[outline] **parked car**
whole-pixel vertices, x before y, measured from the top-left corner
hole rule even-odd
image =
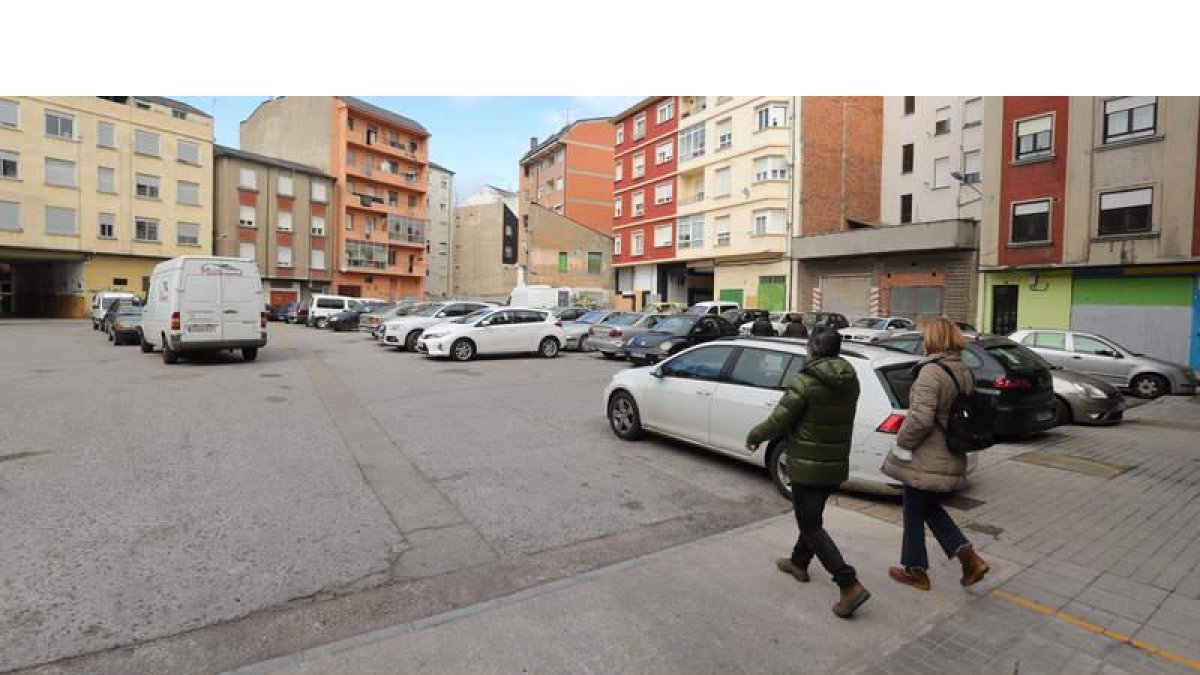
[[[295,317],[293,323],[304,325],[307,325],[308,319],[310,312],[310,303],[298,303],[295,312]]]
[[[240,258],[205,256],[182,256],[157,264],[152,273],[147,300],[143,314],[141,346],[143,353],[161,348],[164,363],[175,364],[182,354],[240,349],[244,360],[253,361],[267,340],[262,284],[255,262]]]
[[[740,329],[743,325],[751,324],[760,317],[766,317],[770,321],[770,311],[759,309],[741,309],[722,313],[721,316],[732,324]]]
[[[740,304],[727,301],[705,301],[694,304],[686,310],[685,314],[699,315],[708,314],[721,315],[727,312],[740,310]]]
[[[119,299],[131,300],[135,298],[134,294],[126,292],[102,291],[97,293],[93,296],[90,313],[93,330],[102,330],[102,322],[105,314],[114,302]]]
[[[1054,393],[1054,383],[1050,364],[1022,345],[1003,337],[986,336],[969,341],[962,358],[974,375],[977,389],[996,398],[996,432],[998,436],[1023,438],[1053,427],[1058,423],[1059,414]],[[878,340],[877,345],[915,355],[925,354],[920,332],[909,331]]]
[[[790,492],[786,455],[780,442],[763,443],[751,452],[744,445],[749,430],[767,417],[782,395],[784,388],[806,363],[807,343],[775,338],[740,338],[733,340],[706,343],[674,355],[655,367],[628,369],[616,373],[604,391],[603,406],[612,430],[620,439],[636,440],[648,432],[674,438],[766,468],[776,488],[786,497]],[[879,471],[906,414],[912,369],[918,358],[892,350],[848,344],[842,354],[855,370],[861,387],[856,410],[850,457],[850,478],[843,488],[887,494],[898,494],[903,486]],[[975,456],[968,458],[968,472],[976,466]]]
[[[337,313],[327,319],[327,327],[337,332],[358,330],[360,317],[366,313],[381,310],[386,310],[394,307],[394,303],[366,301],[353,304],[349,310]]]
[[[105,328],[109,341],[115,345],[132,344],[140,343],[141,318],[143,310],[141,303],[127,299],[114,301],[106,314],[104,321]]]
[[[737,329],[726,320],[718,316],[708,315],[686,314],[667,317],[661,321],[650,331],[627,341],[626,351],[630,361],[637,365],[660,361],[689,347],[725,337],[737,336]]]
[[[1125,399],[1117,387],[1094,377],[1048,364],[1052,368],[1053,386],[1056,402],[1056,421],[1059,426],[1073,423],[1085,425],[1112,425],[1121,422],[1126,405]]]
[[[798,321],[802,321],[802,315],[798,313],[772,312],[768,317],[773,329],[778,336],[782,336],[788,323]],[[739,336],[748,337],[752,335],[751,330],[754,322],[750,322],[738,326]]]
[[[575,320],[562,322],[562,326],[565,336],[565,341],[563,346],[564,350],[585,350],[584,340],[587,336],[590,329],[608,319],[626,313],[610,309],[608,310],[594,310],[586,313]]]
[[[382,345],[402,350],[415,351],[420,337],[423,330],[437,324],[468,315],[476,311],[493,306],[487,303],[473,302],[442,301],[430,303],[408,315],[396,317],[383,323],[380,332]]]
[[[631,313],[620,313],[590,328],[585,340],[585,348],[598,351],[605,359],[622,358],[626,356],[625,346],[629,339],[649,332],[670,315]]]
[[[953,321],[954,324],[959,328],[963,335],[969,338],[974,338],[980,335],[979,331],[971,324],[965,322]]]
[[[470,361],[478,355],[524,353],[535,353],[545,358],[556,357],[565,342],[563,329],[549,310],[514,307],[488,307],[451,321],[441,323],[424,331],[417,342],[417,351],[433,357],[447,357],[457,361]]]
[[[687,308],[684,304],[675,302],[657,301],[648,304],[642,309],[643,313],[650,314],[677,314],[684,313]]]
[[[285,321],[287,309],[290,305],[274,305],[268,304],[264,306],[268,322],[281,321]]]
[[[1104,336],[1077,331],[1040,329],[1026,329],[1013,332],[1010,337],[1035,351],[1052,364],[1099,378],[1117,387],[1130,390],[1135,396],[1151,399],[1170,394],[1194,394],[1197,390],[1197,373],[1186,366],[1151,357],[1135,352]]]
[[[417,308],[426,304],[419,301],[411,300],[406,300],[387,307],[363,313],[359,318],[358,329],[369,333],[374,338],[380,326],[386,321],[399,316],[406,316]]]
[[[373,298],[356,298],[345,296],[314,294],[309,303],[309,312],[306,325],[317,328],[325,328],[330,317],[338,313],[352,309],[357,303],[371,301],[382,303],[384,300]]]
[[[110,333],[111,323],[113,318],[122,307],[141,306],[141,301],[136,297],[128,297],[126,298],[114,298],[109,300],[108,307],[104,312],[99,321],[99,325],[98,329],[111,341],[112,337]]]
[[[810,331],[817,326],[824,326],[831,327],[838,330],[849,327],[850,323],[848,319],[843,315],[839,313],[829,312],[803,312],[801,315],[803,321]]]
[[[294,302],[284,306],[281,312],[281,320],[287,323],[295,323],[296,315],[298,309],[302,303]]]
[[[592,310],[586,307],[576,306],[569,306],[567,307],[558,307],[550,310],[553,317],[564,322],[575,321]]]
[[[896,332],[916,329],[916,324],[911,320],[901,317],[864,317],[855,321],[848,327],[838,330],[846,340],[858,343],[870,343],[886,337]]]

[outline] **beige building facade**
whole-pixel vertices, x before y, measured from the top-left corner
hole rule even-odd
[[[429,167],[429,190],[427,196],[428,203],[429,223],[426,235],[427,274],[425,288],[426,296],[430,298],[445,298],[451,294],[451,272],[453,268],[454,198],[454,172],[431,161]]]
[[[469,205],[458,205],[454,214],[451,278],[451,293],[454,297],[498,301],[506,299],[518,281],[515,249],[519,228],[519,220],[511,204],[497,197],[489,202],[479,198]]]

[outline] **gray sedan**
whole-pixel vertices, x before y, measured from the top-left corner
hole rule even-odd
[[[584,348],[599,351],[604,358],[622,358],[626,357],[625,346],[630,338],[647,333],[669,315],[663,314],[619,313],[590,328],[584,340]]]
[[[615,310],[594,310],[584,314],[574,321],[563,322],[562,327],[566,337],[566,342],[562,347],[566,350],[585,350],[586,348],[583,342],[590,329],[613,316],[625,313]]]
[[[1073,371],[1090,375],[1119,388],[1129,389],[1138,397],[1151,399],[1168,394],[1194,394],[1197,389],[1196,373],[1186,366],[1151,357],[1132,351],[1104,336],[1076,331],[1044,329],[1026,329],[1013,332],[1009,338],[1029,347],[1054,365]]]

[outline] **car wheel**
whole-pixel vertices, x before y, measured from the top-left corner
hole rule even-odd
[[[142,353],[151,353],[153,350],[153,345],[145,341],[144,335],[139,333],[139,342],[140,348]]]
[[[787,465],[787,455],[782,442],[776,442],[770,446],[766,460],[766,465],[773,483],[781,495],[790,501],[792,498],[790,478]]]
[[[601,351],[600,353],[603,358],[607,360],[612,360],[616,358],[616,354],[609,352]]]
[[[92,329],[98,332],[99,328],[99,327],[98,323],[94,320],[92,320]]]
[[[618,391],[610,397],[608,408],[608,416],[612,430],[621,439],[630,441],[640,439],[645,433],[640,421],[640,413],[636,402],[628,392]]]
[[[247,347],[241,349],[242,355],[244,361],[252,361],[256,360],[258,352],[258,348],[254,347]]]
[[[540,342],[538,351],[541,356],[545,358],[553,358],[558,355],[560,348],[559,342],[554,337],[546,337]]]
[[[407,351],[414,352],[417,350],[417,344],[423,330],[414,330],[407,334],[404,343],[404,347]]]
[[[468,339],[464,338],[460,338],[453,343],[450,352],[452,360],[463,362],[472,360],[475,355],[475,345]]]
[[[1131,383],[1131,388],[1136,396],[1147,399],[1154,399],[1164,395],[1170,393],[1170,386],[1168,382],[1164,377],[1154,374],[1143,374],[1134,378]]]
[[[169,344],[164,335],[162,345],[162,359],[164,363],[170,365],[178,363],[178,353],[170,348]]]
[[[325,329],[328,324],[328,320],[324,317],[320,317],[315,320],[315,327],[319,329]]]
[[[1062,426],[1074,423],[1073,413],[1069,405],[1064,399],[1056,397],[1055,401],[1056,417],[1056,426]]]

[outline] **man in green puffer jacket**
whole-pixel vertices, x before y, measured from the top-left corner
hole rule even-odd
[[[800,533],[791,556],[776,561],[777,568],[802,582],[809,582],[808,566],[815,554],[840,589],[840,597],[831,609],[840,618],[849,618],[871,595],[858,581],[855,569],[845,562],[837,546],[823,527],[823,512],[830,494],[849,476],[849,457],[856,406],[860,390],[856,373],[852,365],[840,356],[841,335],[830,327],[816,328],[808,342],[808,363],[788,385],[784,395],[768,418],[750,431],[746,440],[747,448],[753,451],[763,442],[783,439],[795,513]]]

